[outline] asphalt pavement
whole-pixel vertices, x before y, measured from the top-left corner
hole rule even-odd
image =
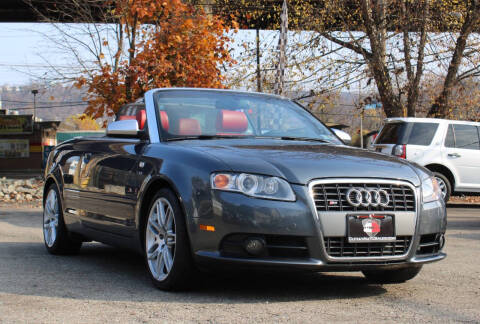
[[[380,322],[480,322],[480,209],[448,208],[447,260],[425,266],[416,278],[404,284],[380,285],[368,283],[360,273],[253,274],[249,273],[201,275],[191,291],[178,293],[163,292],[152,286],[146,273],[142,258],[130,252],[95,243],[86,244],[78,256],[54,256],[47,254],[42,241],[41,209],[11,209],[0,206],[0,322],[57,323],[100,323],[201,322],[225,323],[278,322]]]

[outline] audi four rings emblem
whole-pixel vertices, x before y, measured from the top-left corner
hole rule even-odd
[[[381,189],[377,190],[378,189],[353,188],[350,188],[346,194],[346,198],[349,204],[355,207],[361,206],[366,207],[370,206],[375,207],[380,206],[384,207],[388,207],[390,201],[389,194],[385,190]]]

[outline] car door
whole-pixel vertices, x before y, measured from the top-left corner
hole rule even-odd
[[[448,129],[444,144],[444,150],[443,157],[445,164],[452,168],[457,175],[457,176],[455,189],[464,191],[471,190],[480,190],[480,157],[479,130],[477,126],[468,124],[463,124],[451,123],[448,127]]]
[[[393,154],[394,148],[401,145],[403,146],[403,157],[411,161],[424,165],[437,158],[440,159],[440,145],[442,136],[438,134],[439,122],[432,122],[416,121],[414,122],[398,122],[386,124],[380,133],[379,138],[375,143],[376,152],[381,152],[387,154]]]
[[[136,193],[131,185],[133,180],[132,176],[137,159],[135,148],[139,141],[138,139],[121,139],[105,138],[94,142],[84,153],[81,160],[81,167],[79,173],[79,182],[82,206],[81,207],[82,224],[86,229],[122,236],[132,236],[134,229],[134,221],[136,198]]]

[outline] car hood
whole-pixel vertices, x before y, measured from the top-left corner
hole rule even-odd
[[[300,141],[293,141],[262,139],[221,139],[217,140],[189,140],[176,143],[211,155],[224,162],[230,170],[217,170],[262,174],[282,177],[292,183],[301,184],[306,184],[313,179],[324,178],[382,178],[408,181],[416,186],[420,184],[418,172],[414,166],[403,160],[393,157],[343,145],[332,145],[323,143]]]

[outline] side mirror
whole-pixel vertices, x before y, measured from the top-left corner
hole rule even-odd
[[[106,132],[107,136],[122,136],[135,137],[139,136],[139,129],[137,120],[131,119],[129,120],[124,120],[116,121],[111,123],[107,126],[107,130]]]

